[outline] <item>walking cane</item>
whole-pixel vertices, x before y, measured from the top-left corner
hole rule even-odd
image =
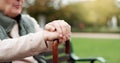
[[[58,46],[59,40],[54,40],[52,48],[53,59],[53,63],[58,63]],[[67,40],[65,43],[65,53],[68,54],[70,53],[70,40]]]

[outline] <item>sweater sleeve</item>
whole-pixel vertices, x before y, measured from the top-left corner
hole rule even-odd
[[[30,56],[35,55],[42,52],[46,49],[47,49],[43,36],[43,31],[38,31],[40,32],[33,33],[27,34],[29,35],[22,36],[18,38],[7,39],[1,40],[0,41],[0,62],[9,61],[11,61],[23,58]]]
[[[34,18],[28,15],[25,15],[29,18],[30,18],[33,23],[35,28],[35,32],[44,31],[44,28],[41,28],[37,22]],[[47,47],[48,48],[44,50],[45,52],[52,51],[52,46],[53,42],[51,41],[46,41],[45,43]]]
[[[40,27],[36,20],[33,18],[29,16],[27,17],[30,17],[34,24],[35,30],[36,32],[43,31],[41,30],[45,31],[41,28]],[[45,44],[46,42],[47,50],[46,48],[45,52],[52,51],[52,46],[53,42],[51,41],[46,41]]]

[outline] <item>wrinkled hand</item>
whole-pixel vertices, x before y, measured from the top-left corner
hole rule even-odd
[[[53,32],[55,34],[53,35],[55,39],[59,39],[60,42],[65,42],[65,41],[70,39],[71,31],[71,26],[63,20],[56,20],[52,22],[51,22],[47,24],[46,23],[45,30],[48,31]],[[51,33],[50,37],[46,38],[49,39],[51,39],[49,38],[53,36],[52,35]]]

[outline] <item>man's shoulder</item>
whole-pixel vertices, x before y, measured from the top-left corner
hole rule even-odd
[[[21,14],[21,17],[24,18],[29,18],[30,19],[34,17],[32,17],[28,14]]]
[[[30,24],[37,25],[37,21],[32,17],[28,14],[23,14],[21,15],[22,21],[23,21]]]

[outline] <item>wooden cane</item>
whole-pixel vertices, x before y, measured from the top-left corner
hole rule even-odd
[[[65,43],[65,50],[66,54],[70,54],[70,40],[67,40]]]
[[[53,63],[58,63],[58,46],[59,40],[54,40],[52,48],[53,59]]]
[[[53,59],[53,63],[58,63],[58,46],[59,40],[54,40],[54,42],[52,48]],[[65,50],[66,54],[69,54],[70,52],[70,40],[69,40],[65,42]]]

